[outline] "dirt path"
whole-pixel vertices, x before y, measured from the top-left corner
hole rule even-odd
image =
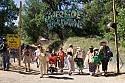
[[[88,69],[84,69],[84,74],[80,75],[78,75],[78,72],[76,68],[76,71],[72,74],[74,75],[69,76],[68,74],[68,70],[64,70],[65,74],[64,72],[64,75],[59,74],[53,75],[45,75],[44,78],[39,78],[39,70],[40,69],[36,68],[36,64],[34,63],[31,64],[31,68],[32,68],[34,69],[30,72],[26,72],[23,70],[25,70],[22,63],[21,65],[23,66],[19,67],[18,68],[18,63],[16,62],[17,63],[12,63],[13,66],[12,66],[10,71],[6,71],[0,70],[0,83],[42,83],[40,82],[45,83],[67,83],[65,82],[70,83],[125,83],[125,73],[121,71],[122,74],[119,75],[115,74],[115,70],[117,69],[113,66],[109,66],[110,72],[109,70],[108,76],[104,76],[100,75],[94,77],[89,75],[88,73]]]

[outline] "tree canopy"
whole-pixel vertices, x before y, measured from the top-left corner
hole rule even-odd
[[[19,10],[15,4],[16,3],[12,0],[0,0],[0,35],[5,35],[9,33],[17,33],[17,29],[16,31],[17,27],[13,24],[15,23],[12,21],[17,20],[18,15],[19,11]]]
[[[23,12],[23,30],[25,31],[24,35],[34,42],[36,42],[36,41],[40,35],[41,36],[50,39],[61,39],[62,41],[68,38],[69,37],[73,36],[90,37],[96,37],[94,36],[104,37],[108,39],[108,40],[113,39],[114,39],[114,31],[113,29],[109,30],[107,27],[107,24],[112,21],[113,21],[113,13],[112,0],[27,0],[24,5]],[[48,29],[47,25],[45,22],[45,17],[48,12],[51,12],[59,10],[57,11],[64,10],[78,10],[82,11],[83,15],[81,19],[82,24],[82,28],[78,28],[69,26],[56,26],[51,29]],[[119,39],[122,43],[121,42],[122,46],[124,43],[124,39],[125,31],[124,23],[125,19],[124,11],[125,13],[124,4],[124,0],[118,0],[116,1],[117,15],[118,35]]]

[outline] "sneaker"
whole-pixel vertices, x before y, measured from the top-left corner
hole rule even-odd
[[[42,76],[39,77],[42,78],[43,78],[43,74]]]
[[[93,73],[92,76],[95,76],[95,73]]]
[[[3,71],[6,71],[5,67],[4,69],[3,67]]]
[[[27,67],[25,71],[27,72]]]
[[[91,76],[94,74],[90,73]]]
[[[29,72],[31,72],[31,69],[29,69]]]
[[[37,63],[37,68],[39,68],[39,65]]]
[[[61,74],[63,74],[63,70],[61,70]]]
[[[6,71],[9,71],[9,68],[7,68]]]
[[[105,74],[106,73],[102,73],[103,77]]]
[[[83,70],[81,70],[81,74],[83,74]]]
[[[73,74],[71,73],[73,72],[69,72],[69,75]]]
[[[99,73],[100,73],[100,70],[96,71]]]

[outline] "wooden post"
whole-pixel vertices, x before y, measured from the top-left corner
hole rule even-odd
[[[117,66],[117,72],[119,75],[119,59],[118,46],[118,42],[117,33],[117,29],[116,16],[116,7],[115,0],[113,0],[113,6],[114,18],[114,23],[116,24],[115,31],[115,44],[116,54]]]
[[[21,43],[22,33],[21,35],[22,27],[22,1],[20,1],[20,7],[19,14],[20,12],[19,23],[19,31],[20,41],[19,54],[18,60],[19,62],[19,66],[21,66]]]

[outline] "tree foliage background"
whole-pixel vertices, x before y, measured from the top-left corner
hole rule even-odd
[[[17,33],[18,29],[17,31],[17,26],[14,25],[14,20],[18,20],[17,19],[19,12],[19,10],[16,5],[14,1],[12,0],[0,0],[0,36],[4,36],[3,35],[5,36],[7,34]]]
[[[113,13],[112,0],[27,0],[25,3],[24,7],[23,22],[23,26],[25,33],[26,36],[31,38],[28,38],[34,42],[39,38],[37,37],[41,36],[50,39],[61,39],[61,41],[63,41],[69,37],[77,36],[84,37],[95,37],[99,36],[100,37],[105,38],[108,40],[114,40],[114,30],[112,29],[109,30],[107,27],[107,24],[112,21],[113,21]],[[59,10],[64,10],[67,9],[74,9],[81,10],[83,13],[83,17],[82,21],[83,27],[81,28],[79,28],[67,26],[61,27],[59,26],[53,27],[50,31],[47,27],[44,21],[44,17],[47,12],[49,12]],[[123,0],[116,0],[117,16],[118,34],[119,40],[121,45],[124,45],[125,27],[124,28],[125,22],[124,24],[125,18],[125,10],[124,5],[125,7],[125,1]]]

